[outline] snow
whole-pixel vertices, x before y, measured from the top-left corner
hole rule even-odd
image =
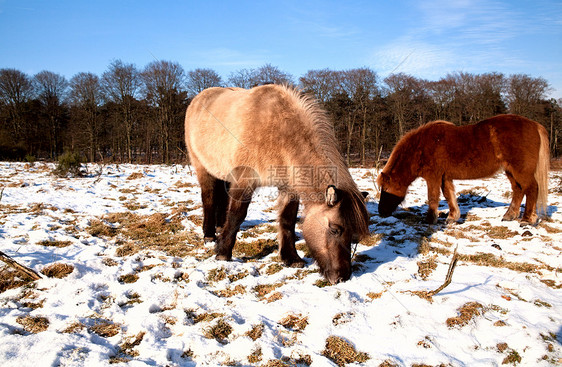
[[[480,366],[501,365],[515,351],[521,358],[517,365],[534,366],[562,365],[562,256],[561,172],[551,172],[548,219],[535,227],[500,221],[509,203],[510,184],[502,174],[487,179],[455,182],[463,220],[448,227],[442,217],[434,227],[423,223],[427,190],[423,180],[414,181],[404,202],[392,218],[379,218],[372,169],[351,169],[360,188],[371,193],[367,208],[371,214],[372,239],[356,247],[361,262],[349,281],[333,286],[319,287],[321,279],[313,260],[308,257],[305,269],[284,268],[269,272],[269,267],[277,262],[275,253],[249,261],[220,262],[207,256],[173,256],[152,247],[121,257],[115,251],[128,238],[93,235],[88,230],[93,221],[112,213],[132,212],[144,216],[162,212],[170,219],[177,203],[190,203],[181,214],[182,232],[203,235],[199,224],[192,222],[201,216],[200,193],[195,176],[189,166],[89,165],[90,175],[82,178],[59,178],[50,173],[55,165],[0,162],[0,190],[4,187],[0,203],[0,250],[37,272],[54,263],[72,264],[74,271],[62,279],[44,277],[38,281],[0,293],[0,366],[76,366],[121,365],[125,366],[264,365],[284,357],[286,365],[294,365],[298,359],[308,355],[312,366],[336,366],[323,354],[328,336],[340,336],[371,357],[361,365],[378,366],[385,362],[399,366],[425,365]],[[251,239],[276,239],[274,231],[249,232],[275,222],[275,189],[268,188],[257,191],[238,239],[249,233]],[[432,290],[443,284],[455,245],[461,255],[490,254],[510,265],[526,264],[533,270],[525,271],[477,263],[460,258],[450,285],[429,301],[411,292]],[[448,327],[447,319],[459,316],[459,308],[469,302],[479,302],[484,312],[469,319],[465,326]],[[37,333],[24,330],[18,318],[27,316],[48,318],[48,329]],[[206,337],[210,328],[222,319],[232,327],[232,332],[223,340]],[[104,320],[119,325],[117,334],[105,337],[94,332],[94,326]],[[283,319],[291,315],[308,319],[303,330],[281,325]],[[424,280],[418,271],[418,263],[434,260],[437,267]],[[262,336],[254,340],[246,334],[256,325],[263,324]],[[278,286],[261,298],[254,288],[259,285]],[[43,246],[41,241],[70,241],[67,247]],[[212,320],[194,321],[192,315],[221,314]],[[129,274],[139,275],[134,283],[119,282],[119,277]],[[221,269],[229,276],[212,281],[209,275]],[[431,246],[429,253],[419,253],[418,248],[423,240]],[[218,293],[237,288],[241,291],[227,298]],[[250,362],[247,357],[261,349],[258,362]],[[213,244],[205,245],[202,255],[212,251]],[[446,201],[441,202],[440,212],[447,213]],[[200,247],[201,243],[184,243],[189,247]],[[499,343],[507,343],[507,349],[500,351]],[[129,346],[139,334],[141,340]]]

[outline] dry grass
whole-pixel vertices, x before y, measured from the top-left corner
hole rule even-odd
[[[112,237],[116,235],[117,231],[116,229],[109,225],[103,222],[102,220],[95,219],[90,221],[87,231],[90,235],[97,237],[103,236],[106,237]]]
[[[96,320],[95,324],[89,328],[89,332],[90,331],[100,336],[105,337],[112,337],[116,335],[120,332],[121,328],[119,324],[116,324],[108,320],[99,319],[101,320]]]
[[[125,243],[117,251],[117,256],[127,256],[132,255],[146,249],[151,249],[162,251],[171,256],[183,257],[192,255],[202,247],[202,240],[198,235],[191,231],[186,231],[181,223],[182,217],[178,215],[168,216],[162,213],[157,213],[150,215],[140,215],[129,212],[108,214],[98,221],[91,221],[88,230],[90,234],[121,238],[117,243]],[[187,246],[186,243],[188,243],[197,246]]]
[[[16,322],[23,326],[24,330],[31,333],[37,333],[42,332],[48,329],[49,325],[49,321],[47,318],[39,316],[33,317],[29,315],[23,317],[21,316],[16,319]]]
[[[283,298],[283,294],[280,292],[275,292],[270,295],[270,296],[265,299],[267,303],[271,303],[279,300]]]
[[[382,296],[383,292],[377,292],[379,293],[372,292],[370,292],[365,295],[370,298],[372,300],[380,298]]]
[[[85,328],[85,325],[80,322],[74,322],[61,331],[63,333],[72,333],[80,331]]]
[[[41,272],[42,273],[48,277],[53,278],[58,278],[60,279],[65,277],[74,271],[74,267],[72,265],[60,263],[56,263],[49,265],[42,269]]]
[[[284,269],[284,268],[285,267],[278,263],[275,263],[271,264],[266,268],[265,273],[268,275],[272,275]]]
[[[127,180],[132,180],[139,179],[144,177],[144,173],[140,172],[135,172],[133,173],[127,177]]]
[[[133,273],[134,274],[124,274],[126,275],[119,276],[118,280],[120,283],[124,283],[128,284],[131,283],[135,283],[139,278],[139,276],[138,275]]]
[[[247,358],[249,363],[255,364],[261,361],[263,355],[261,347],[259,347],[259,346],[255,348]]]
[[[278,288],[284,285],[284,283],[277,283],[273,284],[264,284],[258,285],[253,288],[253,290],[259,298],[263,298],[264,297],[269,293]]]
[[[234,274],[228,276],[228,278],[230,282],[234,282],[244,278],[249,275],[249,271],[245,270],[244,271]]]
[[[224,343],[232,331],[232,326],[221,317],[215,324],[204,330],[204,336],[209,339],[214,339],[220,342]]]
[[[267,256],[276,251],[278,245],[276,240],[268,239],[258,239],[251,242],[242,241],[238,241],[234,248],[233,255],[237,257],[241,258],[245,260],[258,260],[263,258]]]
[[[260,338],[263,334],[264,328],[265,330],[265,325],[263,324],[256,324],[258,325],[253,325],[252,327],[245,335],[252,339],[254,341],[255,341]]]
[[[417,262],[418,268],[418,273],[423,280],[426,280],[437,267],[436,258],[436,256],[433,256],[423,261],[419,261]]]
[[[31,281],[28,279],[24,279],[20,277],[20,273],[15,271],[7,266],[0,269],[0,293],[1,293],[9,289],[14,289],[29,283]]]
[[[222,268],[218,268],[212,269],[210,270],[206,277],[208,282],[218,282],[223,280],[227,278],[227,272],[225,268],[221,267]]]
[[[227,289],[221,290],[211,292],[219,297],[227,298],[235,296],[235,295],[244,294],[246,293],[246,287],[245,287],[241,285],[237,285],[233,288],[229,287],[225,288]]]
[[[468,302],[462,306],[458,309],[459,315],[454,317],[448,318],[446,321],[447,326],[451,328],[454,327],[462,327],[466,325],[473,319],[477,316],[480,316],[485,310],[484,306],[477,302]]]
[[[367,353],[361,352],[357,352],[355,348],[351,343],[340,337],[334,336],[329,336],[326,340],[325,348],[322,353],[323,355],[331,360],[339,366],[342,367],[349,363],[353,363],[358,362],[360,363],[365,362],[370,358]]]
[[[66,241],[48,240],[43,240],[36,244],[47,247],[54,247],[61,248],[70,246],[73,243],[70,241]]]
[[[304,317],[300,314],[290,314],[286,316],[286,317],[279,321],[279,324],[290,330],[295,331],[303,331],[306,327],[308,324],[308,317]]]
[[[209,322],[217,318],[226,316],[222,313],[206,313],[198,314],[192,309],[186,309],[184,311],[188,320],[192,322],[194,324],[196,324],[200,322]]]

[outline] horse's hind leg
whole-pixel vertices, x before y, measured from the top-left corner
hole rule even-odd
[[[289,193],[283,192],[279,198],[279,229],[278,233],[279,249],[279,256],[286,266],[297,267],[303,267],[305,263],[302,258],[298,255],[295,246],[296,237],[295,228],[299,204],[299,198]]]
[[[216,200],[215,189],[221,181],[209,174],[207,170],[201,166],[198,162],[194,162],[194,167],[195,165],[198,180],[200,185],[203,209],[203,224],[204,242],[211,242],[216,240]]]
[[[232,185],[228,191],[229,201],[228,208],[226,212],[226,218],[215,249],[217,260],[231,260],[232,256],[232,252],[236,239],[236,235],[247,214],[248,207],[252,198],[253,188],[248,186],[244,187]]]
[[[533,176],[529,185],[524,189],[524,193],[526,197],[524,213],[522,219],[521,218],[522,223],[536,224],[538,220],[538,216],[536,213],[536,206],[538,195],[538,185]]]
[[[449,213],[447,219],[447,223],[453,223],[459,220],[460,216],[460,210],[458,206],[455,191],[454,185],[452,180],[443,178],[442,182],[442,186],[441,188],[444,196],[448,204],[449,208]]]
[[[507,211],[504,215],[502,219],[504,221],[509,221],[514,220],[519,217],[521,203],[523,199],[524,194],[521,185],[517,181],[511,172],[505,171],[506,175],[511,183],[512,191],[512,200],[509,207]]]

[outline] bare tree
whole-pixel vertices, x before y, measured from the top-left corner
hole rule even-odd
[[[24,73],[15,69],[0,69],[0,103],[4,105],[8,112],[10,128],[13,140],[17,143],[24,137],[26,128],[24,118],[24,105],[29,99],[33,97],[34,91],[31,79]]]
[[[185,73],[182,67],[177,63],[166,61],[156,61],[147,65],[142,73],[142,77],[144,81],[145,93],[146,98],[153,107],[156,108],[160,131],[160,141],[164,161],[168,163],[170,159],[170,150],[171,134],[174,126],[181,125],[181,115],[178,115],[178,109],[182,108],[185,98],[181,95],[183,91],[185,79]],[[175,137],[175,140],[183,141],[182,138]]]
[[[540,101],[546,99],[546,94],[550,89],[549,83],[542,77],[535,78],[524,74],[514,74],[509,77],[507,87],[507,93],[506,98],[508,102],[510,112],[528,117],[536,120],[539,116],[539,112],[536,108]]]
[[[294,84],[292,75],[288,73],[281,71],[279,68],[268,63],[256,69],[253,73],[252,80],[254,85],[273,84],[281,84],[292,85]]]
[[[256,69],[242,69],[231,74],[228,80],[230,85],[237,87],[246,88],[246,89],[260,85],[269,84],[275,84],[294,85],[293,76],[290,74],[282,71],[277,67],[270,64],[266,64]]]
[[[324,103],[328,102],[336,94],[339,89],[339,72],[328,69],[324,69],[320,70],[309,70],[306,74],[299,78],[301,88],[307,93],[312,93],[316,99]]]
[[[412,127],[412,122],[414,118],[416,93],[419,91],[419,79],[403,73],[392,74],[383,80],[389,88],[387,97],[394,120],[398,127],[397,132],[397,138],[402,137],[408,129]]]
[[[353,102],[355,109],[354,114],[357,116],[352,120],[357,120],[360,126],[359,145],[360,143],[360,161],[363,166],[366,162],[366,146],[369,126],[371,128],[371,122],[374,116],[374,108],[373,99],[379,92],[377,85],[377,77],[375,72],[368,68],[359,68],[345,71],[341,73],[340,86],[349,96]],[[351,143],[353,126],[351,126],[348,137],[348,156]],[[376,128],[381,128],[377,122]],[[377,136],[381,134],[374,134]]]
[[[63,107],[64,100],[66,99],[68,87],[68,82],[64,76],[48,71],[42,71],[34,76],[34,82],[38,98],[42,106],[43,113],[46,117],[48,123],[51,158],[55,158],[58,153],[60,153],[62,147],[60,145],[61,134],[60,132],[65,110]]]
[[[222,84],[222,78],[214,70],[210,69],[203,69],[199,68],[188,72],[187,77],[187,82],[186,84],[187,90],[190,96],[194,96],[198,94],[204,90],[211,87],[220,87]]]
[[[132,138],[135,121],[133,110],[133,106],[142,83],[139,72],[133,64],[126,64],[119,60],[115,60],[110,64],[108,69],[102,76],[101,85],[106,96],[120,107],[120,113],[124,128],[125,134],[125,145],[128,161],[132,162],[133,158],[132,143]]]
[[[100,124],[98,120],[98,109],[103,99],[102,90],[98,75],[82,72],[75,75],[70,81],[70,98],[71,104],[77,109],[77,115],[75,119],[78,126],[75,126],[75,134],[85,134],[87,142],[86,147],[89,153],[88,157],[90,161],[94,161],[99,144],[98,139],[100,132]]]
[[[228,84],[234,87],[248,89],[252,87],[254,82],[252,81],[253,75],[253,71],[250,69],[241,69],[231,73],[228,78]]]

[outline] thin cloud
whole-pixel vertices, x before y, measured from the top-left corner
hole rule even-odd
[[[214,49],[210,49],[197,52],[196,58],[206,65],[213,66],[244,67],[255,67],[266,63],[272,56],[266,51],[255,51],[251,53],[225,48],[216,48]]]

